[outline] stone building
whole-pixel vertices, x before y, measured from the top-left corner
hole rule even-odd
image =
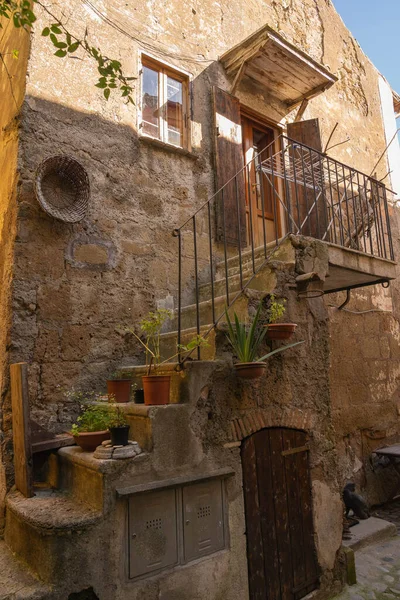
[[[397,280],[398,220],[395,192],[400,190],[400,151],[397,140],[391,143],[400,101],[345,27],[330,0],[315,0],[139,4],[72,0],[66,8],[56,1],[51,12],[68,19],[68,26],[78,37],[85,33],[105,54],[121,61],[125,73],[134,77],[135,104],[125,104],[116,93],[107,101],[92,85],[98,80],[94,63],[82,56],[59,60],[40,31],[52,18],[39,8],[33,36],[8,28],[2,42],[9,51],[18,46],[21,56],[11,64],[11,81],[1,69],[0,206],[0,370],[1,408],[0,518],[7,546],[34,571],[42,582],[27,584],[23,598],[99,598],[103,600],[181,600],[327,597],[339,590],[344,583],[341,491],[347,480],[354,480],[373,505],[389,499],[398,485],[393,469],[374,458],[374,449],[399,439],[399,297]],[[172,405],[161,407],[126,406],[132,434],[145,452],[130,461],[101,461],[71,446],[48,455],[47,487],[29,499],[14,489],[13,446],[9,365],[28,362],[31,420],[56,435],[67,430],[77,413],[64,392],[70,388],[103,391],[107,377],[117,369],[140,381],[143,359],[140,347],[124,331],[156,306],[174,309],[174,318],[162,341],[165,351],[180,339],[214,326],[225,305],[239,295],[232,307],[245,319],[260,299],[273,295],[287,299],[287,318],[298,324],[295,339],[306,343],[268,361],[267,375],[255,383],[237,381],[222,326],[212,327],[202,361],[188,361],[182,371],[173,371]],[[85,219],[73,224],[49,217],[37,201],[34,190],[37,167],[48,157],[65,154],[77,159],[89,174],[91,196]]]

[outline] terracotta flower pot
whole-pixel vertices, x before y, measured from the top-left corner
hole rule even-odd
[[[297,324],[293,323],[274,323],[266,326],[267,328],[266,338],[270,340],[286,340],[290,338],[294,334]]]
[[[256,379],[261,377],[265,372],[267,365],[265,362],[251,362],[249,363],[238,363],[234,364],[234,369],[235,367],[236,374],[239,378],[246,379]]]
[[[86,452],[93,452],[97,447],[97,446],[101,445],[103,441],[110,439],[110,433],[107,429],[106,431],[90,432],[82,432],[78,434],[73,436],[76,444],[81,447],[82,450]]]
[[[170,386],[171,375],[150,375],[148,376],[142,376],[142,380],[143,384],[145,405],[162,405],[169,404]]]
[[[132,382],[131,379],[115,379],[113,380],[107,380],[107,388],[108,396],[114,396],[115,402],[118,403],[125,403],[130,401],[131,390],[131,386]]]

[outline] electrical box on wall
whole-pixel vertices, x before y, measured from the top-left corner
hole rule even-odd
[[[129,575],[131,579],[189,562],[224,549],[227,544],[227,531],[224,492],[224,481],[221,477],[207,480],[194,481],[187,484],[166,489],[151,490],[143,493],[129,495]]]

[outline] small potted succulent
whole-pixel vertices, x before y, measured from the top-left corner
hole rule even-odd
[[[141,332],[145,338],[144,342],[131,327],[127,331],[135,336],[135,337],[146,350],[146,359],[147,373],[142,378],[144,394],[144,403],[147,405],[161,405],[169,403],[171,374],[163,371],[163,366],[181,354],[189,354],[198,347],[207,345],[206,340],[200,336],[196,336],[186,345],[181,345],[177,347],[177,352],[168,358],[161,360],[160,346],[160,340],[161,330],[164,324],[172,315],[171,311],[161,308],[149,313],[148,316],[142,319],[139,324]]]
[[[270,302],[268,312],[268,324],[265,326],[267,331],[266,336],[268,340],[287,340],[294,334],[297,324],[293,323],[276,322],[282,318],[286,311],[286,302],[285,298],[280,301],[276,300],[275,295],[270,295]]]
[[[248,324],[241,323],[236,313],[234,313],[234,324],[230,319],[227,308],[225,308],[226,321],[228,326],[227,337],[231,345],[238,360],[234,365],[237,376],[244,379],[255,379],[261,377],[265,372],[267,365],[265,360],[273,355],[286,350],[304,342],[302,341],[281,347],[262,356],[258,357],[261,345],[267,333],[267,329],[262,327],[260,321],[260,315],[262,302],[258,307],[252,323]]]
[[[124,446],[128,445],[128,440],[130,427],[127,422],[126,415],[120,407],[116,406],[109,406],[109,429],[111,436],[111,441],[113,446],[117,446],[119,445]]]
[[[130,378],[119,377],[118,373],[114,373],[108,381],[107,379],[107,392],[109,397],[113,397],[116,403],[126,403],[130,401],[131,397],[131,390],[132,382]]]
[[[76,444],[81,447],[83,451],[92,452],[104,441],[110,439],[110,431],[108,430],[110,421],[108,406],[93,404],[84,404],[81,408],[81,413],[76,422],[71,429],[71,433],[74,438]],[[98,398],[92,396],[93,401]]]

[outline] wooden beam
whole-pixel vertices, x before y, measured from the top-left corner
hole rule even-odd
[[[297,122],[301,120],[304,113],[308,105],[309,101],[309,99],[304,99],[301,104],[294,120],[294,122]]]
[[[230,94],[234,95],[239,85],[246,68],[246,61],[243,61],[239,69],[236,74],[235,78],[231,87]]]
[[[26,497],[31,497],[34,495],[33,490],[33,468],[29,410],[28,375],[28,365],[25,363],[17,363],[10,366],[11,389],[12,417],[14,456],[15,482],[16,488]]]

